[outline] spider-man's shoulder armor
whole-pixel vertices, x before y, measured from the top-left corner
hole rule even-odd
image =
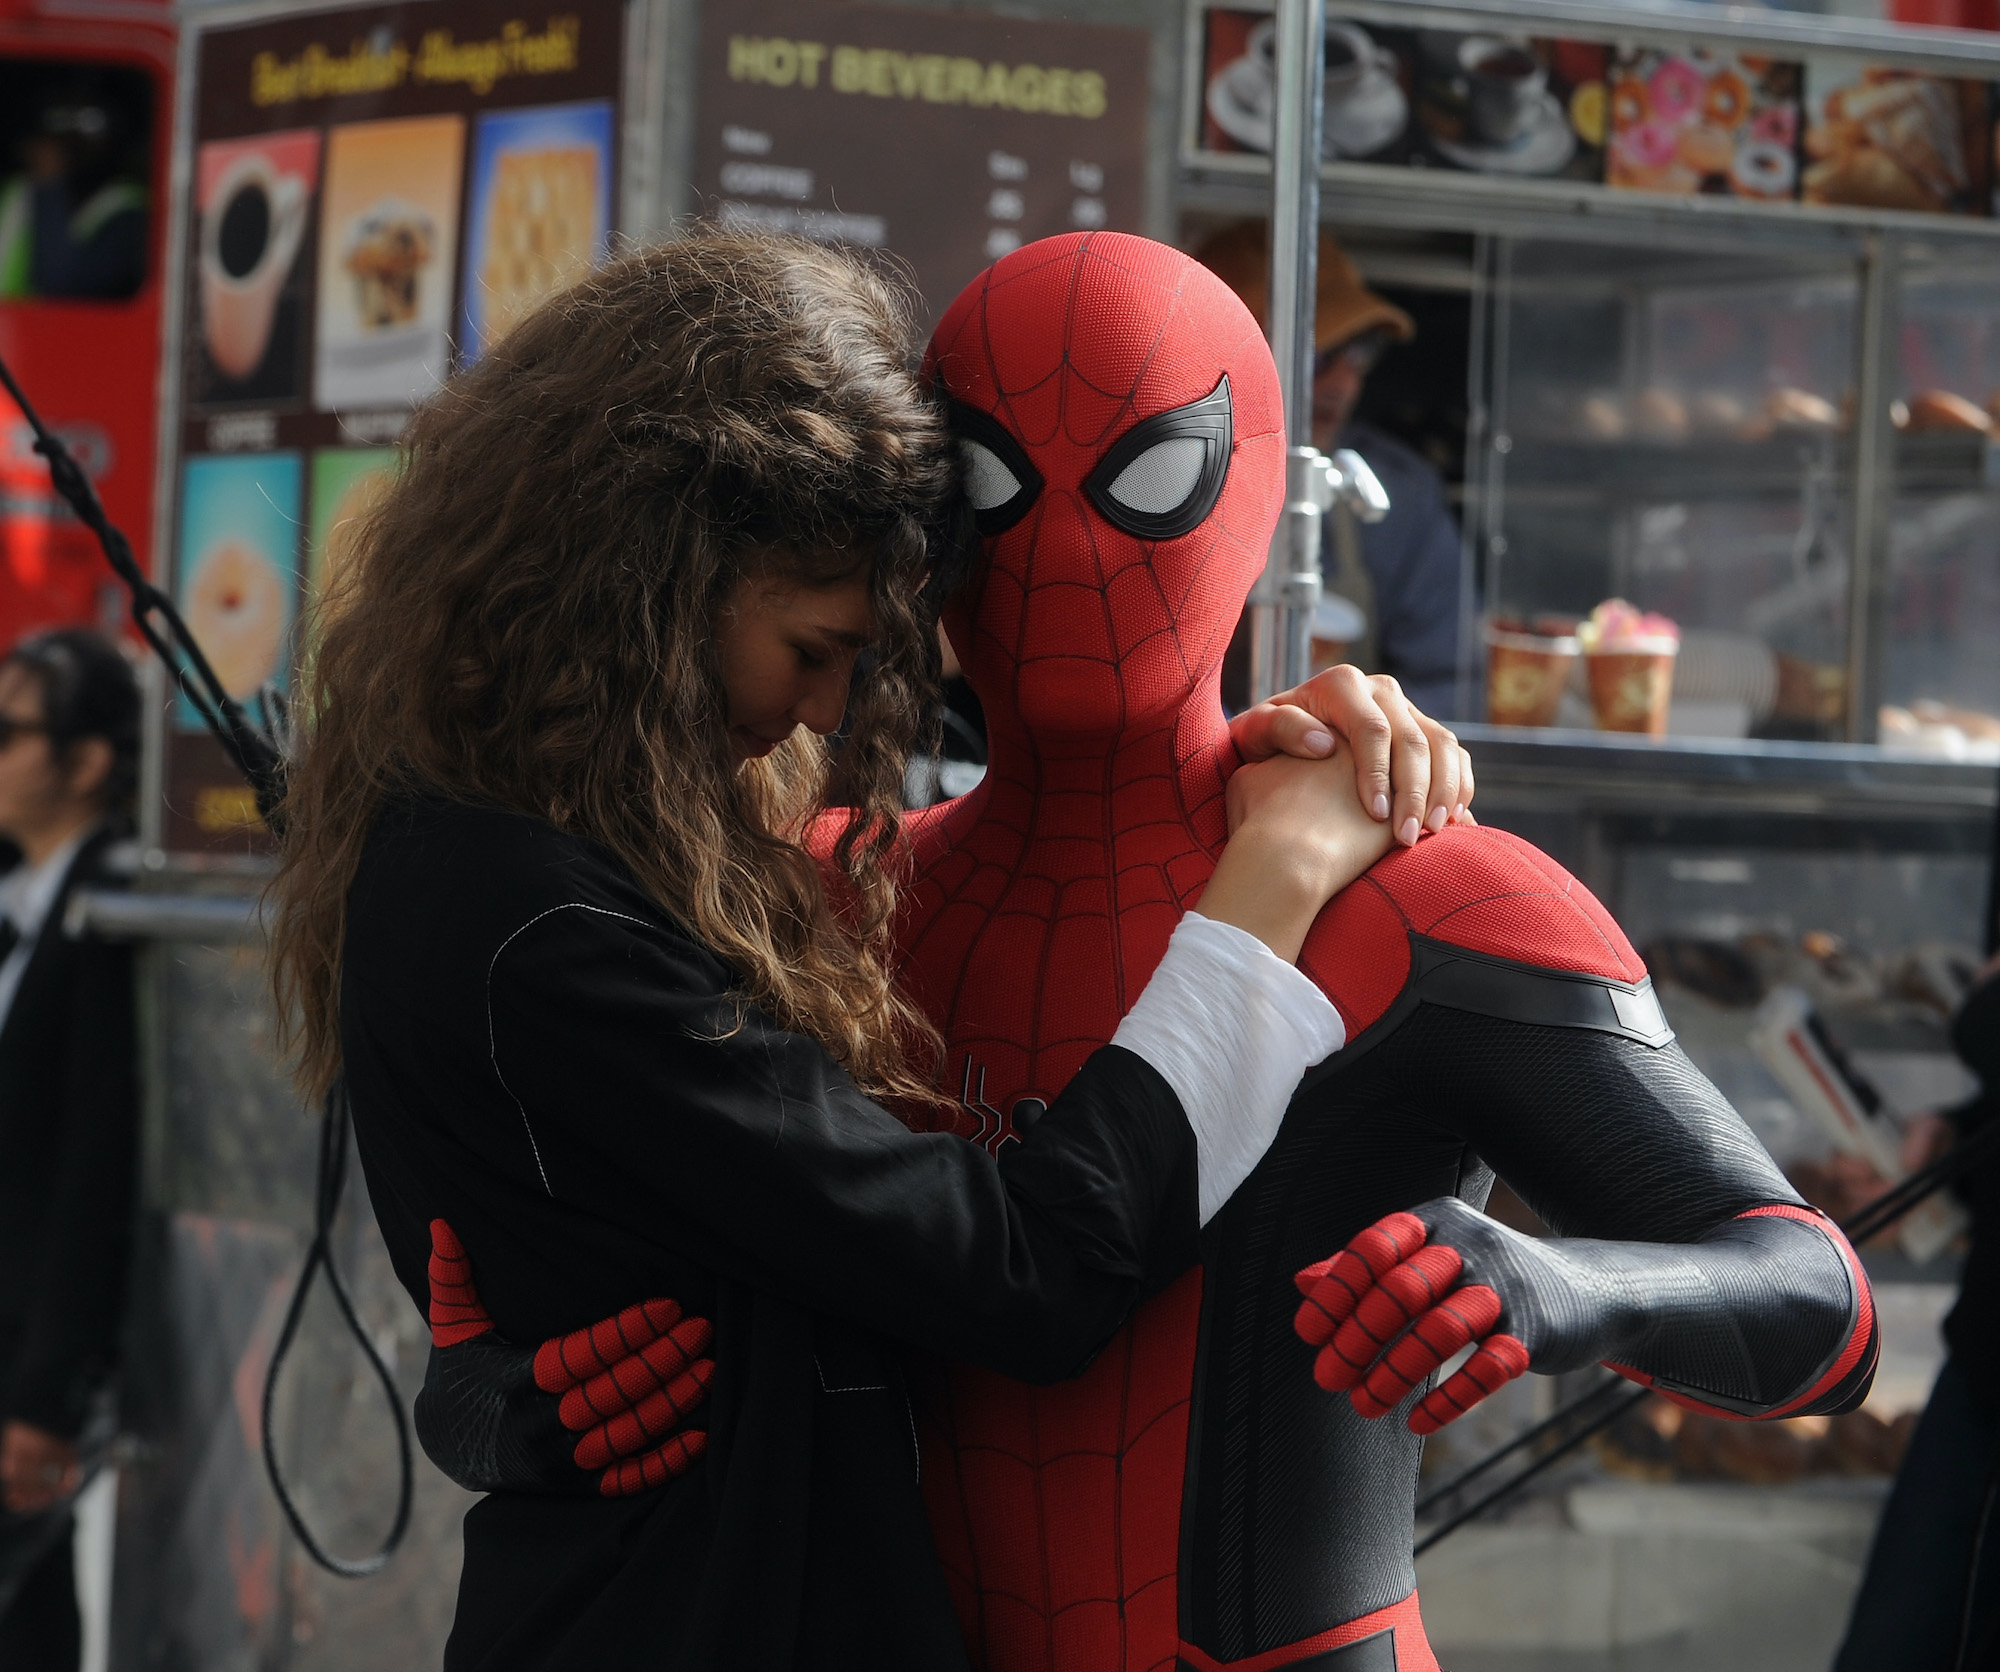
[[[1388,1035],[1403,1018],[1425,1003],[1524,1022],[1593,1029],[1660,1046],[1672,1037],[1642,961],[1609,913],[1574,877],[1532,845],[1497,829],[1451,828],[1385,858],[1332,902],[1314,926],[1299,963],[1335,1002],[1347,1026],[1347,1062]]]

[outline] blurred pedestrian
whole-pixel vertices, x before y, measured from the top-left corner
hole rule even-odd
[[[92,85],[83,84],[50,94],[43,100],[22,152],[20,172],[0,183],[0,298],[118,299],[135,294],[143,278],[148,230],[147,197],[142,165],[133,153],[145,139],[124,103]]]
[[[66,908],[75,889],[107,883],[104,859],[130,811],[138,768],[139,700],[134,674],[116,647],[87,630],[59,630],[31,638],[0,660],[0,833],[18,849],[21,862],[0,881],[0,1667],[7,1672],[69,1672],[79,1664],[81,1635],[71,1550],[74,1501],[107,1437],[107,1392],[122,1306],[134,1208],[138,1101],[131,950],[65,931]]]
[[[1348,447],[1359,453],[1382,483],[1391,504],[1386,518],[1370,526],[1340,515],[1325,518],[1321,567],[1329,595],[1346,598],[1360,616],[1359,636],[1346,643],[1346,655],[1367,672],[1393,675],[1413,703],[1435,718],[1454,718],[1461,614],[1461,540],[1438,470],[1410,446],[1354,416],[1368,377],[1386,352],[1415,336],[1415,324],[1407,312],[1366,287],[1358,270],[1330,236],[1322,232],[1318,250],[1311,444],[1326,452]],[[1234,289],[1261,324],[1266,323],[1269,282],[1269,232],[1264,222],[1240,222],[1218,233],[1195,256]]]
[[[1955,1188],[1971,1209],[1973,1228],[1958,1299],[1943,1328],[1948,1353],[1883,1512],[1835,1672],[1983,1672],[2000,1664],[2000,1334],[2000,1166],[1990,1162],[1962,1177]],[[1953,1022],[1953,1049],[1981,1081],[1981,1095],[1949,1113],[1920,1117],[1908,1130],[1903,1161],[1912,1171],[1930,1163],[2000,1115],[2000,956],[1987,964]]]

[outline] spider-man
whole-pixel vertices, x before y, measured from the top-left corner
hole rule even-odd
[[[1350,1043],[1303,1080],[1273,1150],[1203,1234],[1202,1263],[1150,1300],[1085,1375],[1044,1388],[954,1366],[924,1410],[923,1488],[973,1660],[995,1672],[1311,1667],[1316,1672],[1436,1672],[1418,1612],[1410,1550],[1420,1438],[1526,1368],[1549,1373],[1603,1361],[1676,1400],[1732,1417],[1845,1410],[1866,1394],[1876,1354],[1869,1286],[1841,1234],[1798,1199],[1731,1109],[1674,1044],[1640,961],[1601,905],[1536,849],[1496,831],[1455,827],[1393,854],[1326,909],[1299,961],[1341,1009]],[[1187,257],[1147,240],[1099,232],[1026,245],[976,278],[937,327],[927,364],[956,409],[985,561],[946,613],[947,629],[989,718],[991,768],[976,791],[907,821],[915,872],[900,930],[908,987],[944,1031],[960,1133],[995,1149],[1030,1124],[1117,1023],[1201,890],[1225,836],[1223,786],[1235,763],[1216,690],[1224,647],[1264,557],[1282,493],[1283,445],[1275,369],[1253,319],[1223,284]],[[590,1466],[655,1445],[686,1409],[689,1351],[620,1362],[595,1338],[607,1369],[563,1421],[596,1429]],[[1497,1170],[1556,1232],[1524,1238],[1480,1213]],[[536,1467],[496,1468],[483,1483],[529,1485],[565,1466],[545,1418]],[[678,1376],[682,1393],[629,1416],[625,1407]],[[499,1393],[494,1369],[441,1372]],[[1433,1390],[1433,1373],[1475,1343],[1465,1367]],[[572,1380],[545,1346],[550,1387]]]

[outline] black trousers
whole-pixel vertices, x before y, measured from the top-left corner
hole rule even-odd
[[[81,1623],[77,1600],[73,1560],[73,1518],[67,1505],[51,1515],[20,1517],[0,1515],[0,1596],[11,1588],[11,1599],[0,1603],[0,1672],[77,1672],[81,1658]]]

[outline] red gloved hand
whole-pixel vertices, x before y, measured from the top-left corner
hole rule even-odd
[[[1414,1407],[1406,1425],[1417,1434],[1433,1433],[1529,1369],[1530,1349],[1515,1335],[1495,1330],[1504,1310],[1500,1294],[1486,1283],[1460,1284],[1467,1265],[1458,1248],[1431,1240],[1431,1227],[1411,1212],[1390,1214],[1354,1238],[1340,1254],[1302,1269],[1294,1278],[1305,1299],[1295,1317],[1295,1331],[1310,1345],[1320,1348],[1313,1367],[1316,1381],[1330,1392],[1348,1391],[1356,1412],[1371,1419],[1385,1414],[1468,1344],[1480,1343],[1466,1363]]]
[[[416,1402],[416,1430],[427,1455],[457,1483],[475,1491],[581,1492],[621,1497],[657,1487],[686,1472],[706,1450],[706,1431],[682,1426],[705,1398],[715,1370],[710,1321],[686,1316],[671,1298],[641,1301],[611,1318],[527,1349],[501,1339],[478,1297],[468,1257],[448,1223],[434,1219],[429,1274],[432,1347],[425,1382]]]

